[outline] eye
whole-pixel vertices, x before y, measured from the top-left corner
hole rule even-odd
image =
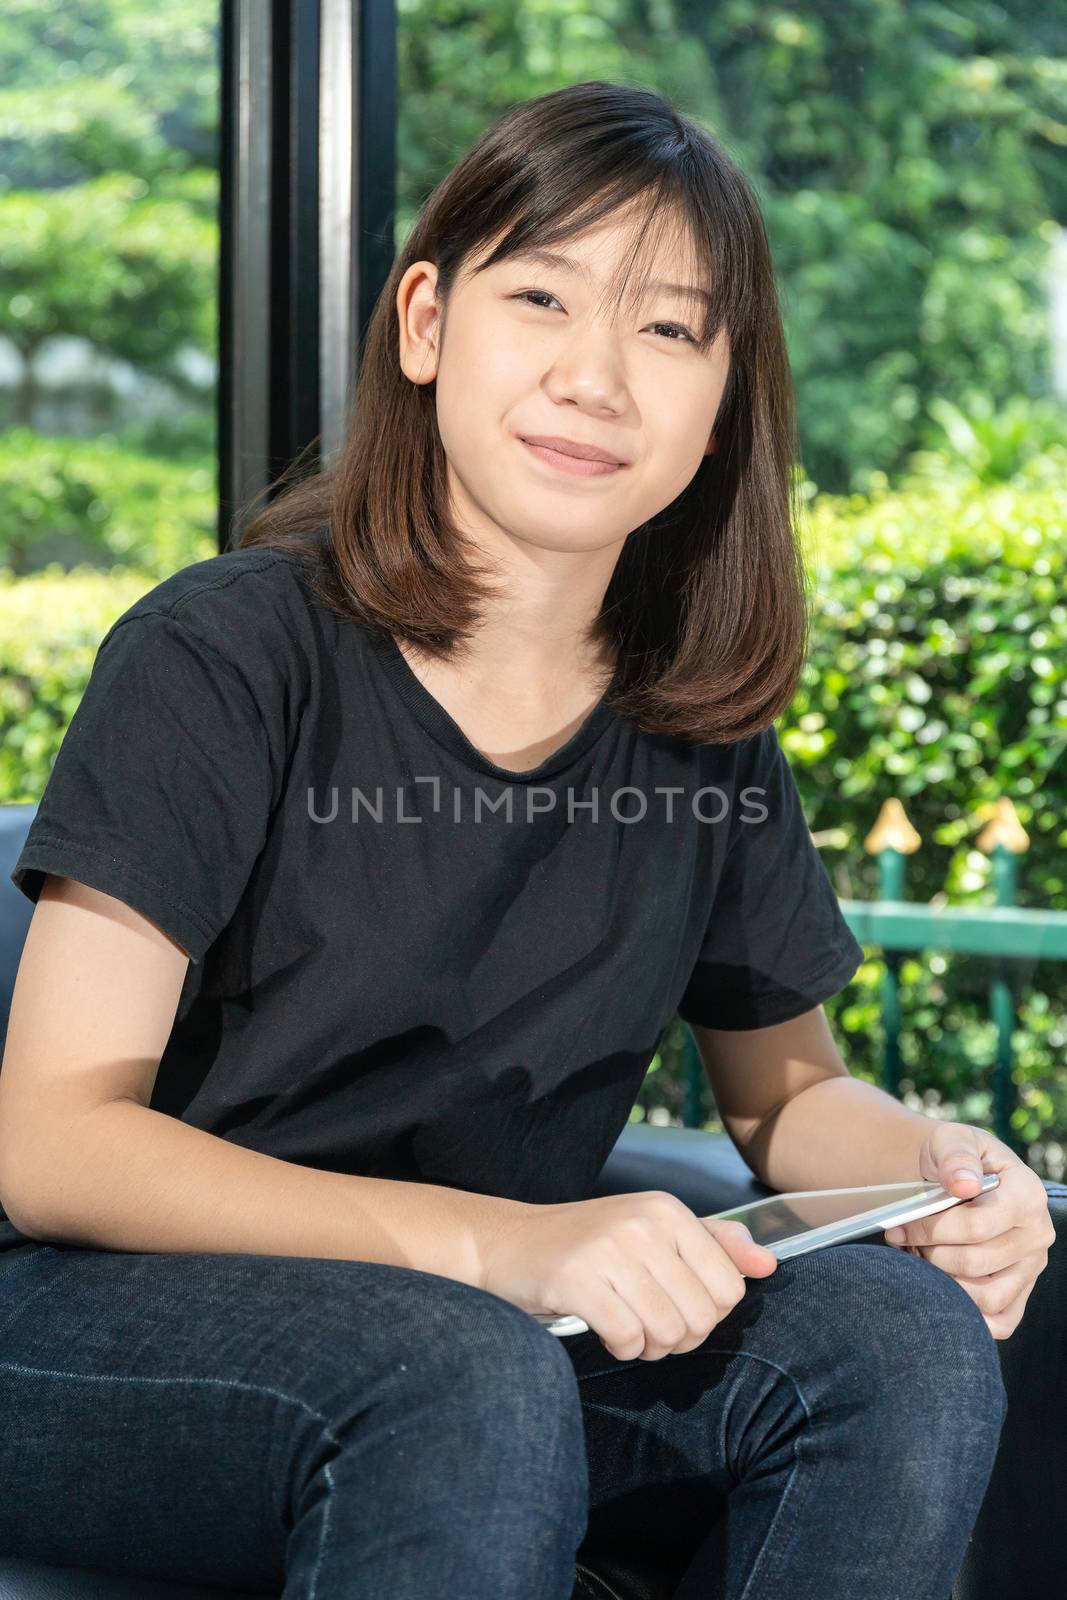
[[[516,300],[528,303],[532,303],[536,298],[545,299],[555,299],[545,291],[522,291],[511,297]],[[543,307],[537,307],[539,310]]]
[[[695,337],[688,329],[676,324],[659,322],[651,325],[656,328],[664,328],[673,330],[675,334],[681,335],[680,340],[673,340],[670,342],[687,342],[696,343]]]
[[[696,339],[690,330],[680,325],[667,322],[659,322],[649,325],[655,329],[671,329],[667,342],[689,342],[696,345]],[[522,291],[510,297],[515,300],[534,305],[536,300],[556,300],[547,291]],[[538,305],[536,309],[548,309]]]

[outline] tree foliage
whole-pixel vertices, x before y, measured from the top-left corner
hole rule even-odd
[[[869,487],[872,473],[902,471],[915,450],[937,448],[944,436],[930,402],[945,395],[968,411],[1050,396],[1049,316],[1043,275],[1055,230],[1067,223],[1067,1],[951,4],[925,0],[817,0],[770,6],[751,0],[541,0],[527,7],[445,0],[400,0],[401,224],[405,229],[422,198],[483,127],[516,100],[591,76],[638,82],[662,91],[719,137],[757,185],[775,257],[799,398],[804,470],[825,490]]]

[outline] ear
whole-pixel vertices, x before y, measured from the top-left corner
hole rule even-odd
[[[415,384],[428,384],[437,377],[440,307],[436,297],[437,267],[430,261],[417,261],[408,268],[398,284],[396,299],[398,321],[400,366],[405,375]]]

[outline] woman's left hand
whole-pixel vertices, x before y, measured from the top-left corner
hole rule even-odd
[[[1046,1191],[1038,1175],[1005,1144],[982,1128],[960,1123],[938,1122],[920,1146],[920,1177],[970,1201],[887,1231],[884,1239],[920,1255],[956,1279],[980,1309],[994,1339],[1007,1339],[1019,1324],[1033,1286],[1048,1261],[1048,1252],[1056,1237]],[[983,1173],[997,1173],[999,1186],[983,1193],[979,1187]],[[961,1169],[977,1176],[960,1176]]]

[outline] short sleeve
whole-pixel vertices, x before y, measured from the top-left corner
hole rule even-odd
[[[863,949],[850,930],[808,827],[792,772],[772,726],[742,744],[736,771],[736,811],[729,847],[713,897],[705,937],[677,1012],[685,1021],[724,1030],[755,1029],[786,1021],[818,1005],[849,983],[863,959]]]
[[[161,927],[197,964],[231,918],[266,838],[275,785],[270,742],[252,683],[239,665],[201,638],[193,626],[163,611],[140,611],[115,623],[98,648],[87,686],[68,727],[10,879],[35,903],[47,873],[70,877],[121,900]]]

